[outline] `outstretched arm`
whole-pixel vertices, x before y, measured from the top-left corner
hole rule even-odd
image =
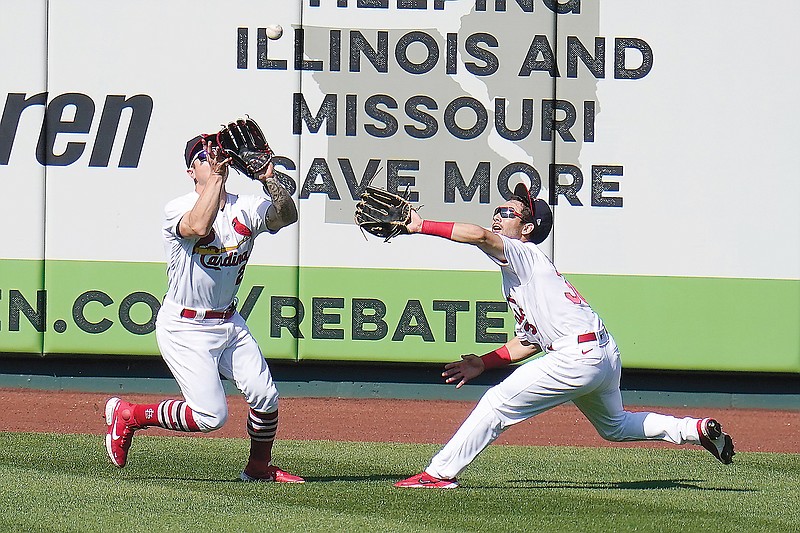
[[[255,178],[262,183],[265,191],[271,197],[272,203],[267,212],[267,228],[274,232],[297,221],[298,217],[297,209],[292,197],[289,193],[280,183],[274,173],[274,167],[271,162],[262,174]]]
[[[505,261],[503,241],[499,236],[480,226],[473,224],[457,222],[438,222],[422,219],[416,211],[411,210],[411,220],[406,227],[410,233],[420,233],[439,236],[456,242],[474,245],[487,254],[501,261]]]
[[[474,354],[461,355],[461,360],[447,364],[442,375],[447,383],[456,383],[456,388],[460,388],[465,384],[479,375],[487,368],[499,368],[527,358],[540,352],[541,348],[535,344],[525,344],[515,336],[501,347],[480,357]]]

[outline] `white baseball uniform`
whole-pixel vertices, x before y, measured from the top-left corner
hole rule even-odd
[[[161,354],[178,383],[200,430],[209,431],[222,427],[227,417],[227,400],[219,374],[235,383],[253,410],[264,413],[277,410],[278,395],[265,359],[241,315],[236,311],[234,301],[253,247],[254,237],[267,230],[267,211],[271,204],[269,199],[256,196],[227,194],[224,208],[219,211],[208,236],[201,238],[184,238],[179,234],[178,225],[183,215],[192,209],[200,196],[194,191],[173,200],[166,205],[162,232],[167,258],[168,290],[156,320],[156,335]],[[215,318],[207,317],[210,312]]]
[[[438,478],[454,479],[490,444],[508,427],[571,400],[590,421],[603,438],[614,441],[663,440],[677,444],[700,443],[696,419],[675,417],[647,412],[624,411],[620,388],[621,365],[618,347],[598,316],[576,290],[556,269],[552,262],[535,244],[502,236],[506,263],[494,259],[501,267],[503,292],[517,321],[515,332],[521,340],[541,346],[546,354],[521,365],[504,380],[487,391],[469,416],[442,450],[434,456],[426,472]]]

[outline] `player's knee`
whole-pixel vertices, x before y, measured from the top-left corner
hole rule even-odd
[[[251,408],[256,411],[262,413],[271,413],[277,411],[278,409],[279,398],[277,394],[274,395],[263,397],[256,402]]]
[[[608,441],[615,442],[620,442],[626,440],[622,432],[618,430],[607,432],[600,432],[601,437]]]
[[[617,424],[619,425],[599,426],[595,426],[596,429],[599,435],[605,440],[613,442],[620,442],[626,440],[626,432],[623,424]]]
[[[506,408],[493,392],[490,390],[480,399],[473,411],[476,415],[481,417],[491,433],[492,440],[496,439],[505,430],[516,422],[509,416]]]
[[[195,421],[200,430],[205,433],[217,430],[223,427],[228,418],[228,411],[226,409],[211,413],[199,413],[195,412]]]
[[[249,406],[254,410],[261,413],[272,413],[278,409],[279,395],[277,389],[271,382],[270,385],[252,394],[252,396],[247,398]]]

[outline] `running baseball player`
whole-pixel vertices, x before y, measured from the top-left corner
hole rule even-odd
[[[572,401],[607,441],[662,440],[677,444],[691,443],[703,446],[725,465],[731,463],[734,452],[732,439],[714,418],[679,418],[648,412],[624,411],[620,388],[621,362],[617,345],[599,317],[580,294],[559,272],[537,245],[545,240],[552,228],[552,214],[546,201],[532,198],[524,184],[519,184],[510,200],[495,209],[490,230],[471,224],[423,220],[414,210],[406,227],[407,233],[422,233],[476,246],[501,267],[503,293],[516,319],[515,336],[504,345],[482,356],[464,355],[461,360],[445,365],[444,379],[459,388],[487,369],[502,367],[544,351],[542,356],[520,366],[499,384],[489,389],[447,444],[436,454],[424,472],[395,483],[396,487],[445,489],[458,487],[457,478],[472,461],[507,428],[563,403]]]
[[[269,369],[256,342],[236,307],[235,296],[243,278],[256,236],[264,232],[273,234],[297,220],[297,209],[291,196],[278,181],[271,162],[253,178],[262,183],[267,197],[231,194],[225,191],[231,157],[205,136],[197,136],[188,142],[184,153],[188,176],[195,182],[193,191],[166,204],[162,232],[167,258],[168,290],[157,317],[156,336],[160,352],[181,389],[184,400],[167,399],[157,404],[133,404],[118,398],[108,399],[105,411],[107,428],[106,443],[107,453],[114,465],[124,468],[135,431],[153,426],[184,432],[210,432],[222,427],[228,416],[227,401],[220,374],[232,382],[242,393],[249,407],[246,429],[250,437],[249,460],[240,475],[242,481],[271,481],[283,483],[304,483],[303,478],[288,473],[272,465],[272,450],[278,424],[278,394]]]

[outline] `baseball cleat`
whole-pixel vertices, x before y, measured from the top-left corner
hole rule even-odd
[[[131,445],[135,428],[128,424],[127,419],[132,418],[132,404],[115,397],[107,401],[105,409],[105,419],[107,426],[106,443],[106,447],[108,455],[114,465],[121,468],[125,466],[127,459],[128,451]]]
[[[422,473],[415,475],[394,484],[395,487],[406,488],[421,488],[444,489],[450,489],[459,487],[458,482],[454,479],[442,479],[432,476],[426,472],[422,472]]]
[[[710,452],[720,461],[724,464],[728,464],[732,463],[732,458],[735,454],[732,438],[727,434],[723,432],[721,426],[717,420],[709,418],[704,418],[697,422],[698,433],[701,445]]]
[[[274,466],[271,465],[267,467],[267,477],[253,477],[247,474],[243,471],[241,472],[239,477],[241,481],[250,482],[265,482],[288,483],[305,483],[305,480],[301,477],[288,473]]]

